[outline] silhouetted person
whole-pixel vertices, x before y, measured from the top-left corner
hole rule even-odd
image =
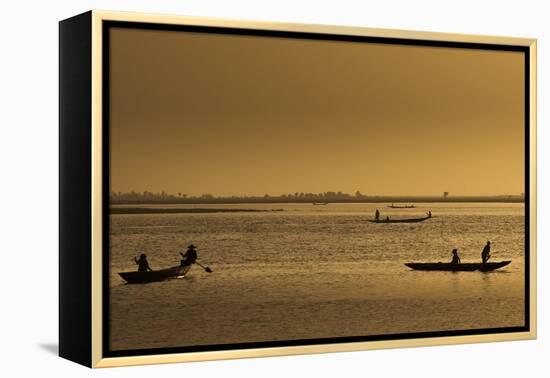
[[[380,213],[378,209],[376,209],[375,214],[375,220],[378,221],[380,220]]]
[[[428,213],[428,217],[431,218],[432,216],[432,214],[430,210]]]
[[[386,222],[389,222],[390,220],[389,216],[386,217]]]
[[[139,260],[135,257],[134,258],[135,263],[138,265],[138,272],[143,272],[152,271],[148,263],[146,254],[141,254]]]
[[[484,247],[481,254],[482,262],[485,263],[489,260],[490,256],[490,241],[487,241],[487,243]]]
[[[187,250],[185,254],[181,252],[180,253],[180,254],[184,259],[180,261],[180,266],[185,266],[193,264],[197,260],[198,256],[196,251],[196,247],[192,244],[190,245],[189,245]]]
[[[461,260],[458,254],[458,250],[456,248],[452,250],[453,257],[452,258],[451,264],[455,264],[456,265],[461,264]]]

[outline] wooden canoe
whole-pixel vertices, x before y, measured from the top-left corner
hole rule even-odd
[[[187,265],[185,266],[178,266],[155,271],[145,272],[131,271],[133,272],[120,272],[119,274],[127,283],[132,284],[139,284],[162,281],[170,279],[179,278],[183,277],[190,269],[192,265]]]
[[[405,263],[405,265],[415,270],[430,271],[490,271],[509,265],[512,261],[503,261],[499,262],[475,263],[463,263],[459,264],[445,263],[437,262],[439,263]]]
[[[384,224],[393,223],[415,223],[424,221],[433,218],[430,216],[424,216],[426,217],[419,218],[415,218],[395,219],[389,219],[389,220],[382,218],[378,220],[368,220],[369,222],[374,223],[380,223]]]

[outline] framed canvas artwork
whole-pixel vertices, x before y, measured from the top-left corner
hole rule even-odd
[[[523,339],[535,338],[536,133],[536,41],[532,39],[462,35],[335,26],[287,24],[97,11],[91,11],[60,22],[60,356],[90,367],[98,367]]]

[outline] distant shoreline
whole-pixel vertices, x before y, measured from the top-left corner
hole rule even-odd
[[[311,204],[315,202],[325,202],[329,205],[332,203],[375,203],[400,204],[404,203],[408,204],[427,203],[463,203],[467,202],[490,203],[525,203],[525,198],[520,196],[487,196],[465,197],[453,197],[445,199],[439,196],[437,197],[379,197],[357,198],[333,199],[314,200],[310,199],[296,199],[273,197],[269,198],[259,197],[249,197],[203,199],[199,198],[175,199],[171,198],[145,201],[137,200],[114,200],[111,198],[110,205],[164,205],[229,204],[271,204],[294,203]],[[249,209],[241,209],[240,210],[249,211]],[[234,211],[239,209],[232,209],[229,211]]]
[[[261,212],[284,211],[281,209],[273,209],[269,210],[255,209],[226,209],[204,208],[110,208],[110,214],[168,214],[173,213],[178,214],[199,213],[224,213],[257,212]]]

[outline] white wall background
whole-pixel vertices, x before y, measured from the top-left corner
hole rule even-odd
[[[270,0],[262,1],[185,0],[55,1],[19,1],[1,2],[0,41],[0,162],[1,166],[0,247],[1,266],[0,281],[0,375],[6,377],[42,375],[79,377],[94,374],[101,377],[124,376],[140,377],[163,376],[273,377],[305,375],[331,376],[335,374],[350,376],[460,377],[469,376],[514,377],[520,376],[547,377],[550,370],[550,334],[547,302],[549,285],[547,252],[550,241],[544,231],[549,229],[549,217],[543,210],[550,211],[548,187],[548,169],[550,136],[547,127],[549,101],[550,31],[547,1],[473,1],[469,0],[449,1],[408,0],[366,1],[336,0],[330,1]],[[538,79],[539,129],[539,238],[539,340],[533,341],[376,351],[140,367],[92,371],[56,357],[57,333],[57,228],[58,74],[58,21],[90,9],[120,10],[308,23],[321,23],[447,32],[534,37],[539,39]]]

